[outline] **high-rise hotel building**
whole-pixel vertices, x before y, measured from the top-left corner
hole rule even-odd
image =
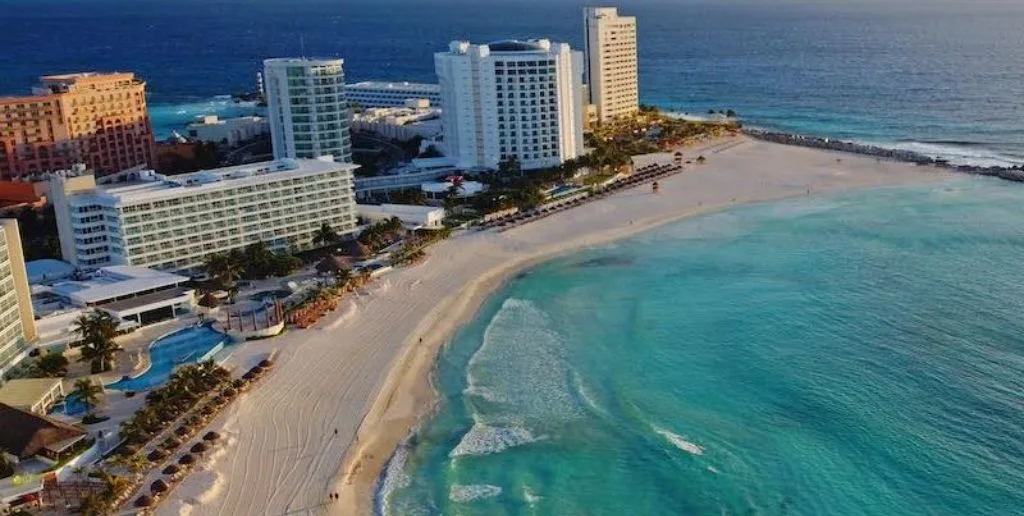
[[[145,84],[131,73],[78,73],[42,77],[30,96],[0,98],[0,179],[10,179],[67,168],[76,163],[83,163],[100,175],[141,166],[153,166],[154,142],[146,105]]]
[[[84,268],[118,265],[142,266],[167,271],[190,271],[199,268],[207,256],[261,242],[273,249],[295,251],[312,248],[314,232],[327,223],[338,235],[351,235],[356,229],[355,199],[352,175],[356,165],[335,162],[329,155],[313,160],[283,160],[230,167],[175,176],[164,176],[148,171],[141,172],[132,182],[108,186],[97,186],[91,175],[57,175],[51,179],[50,196],[55,208],[63,260]]]
[[[616,8],[600,7],[586,7],[584,13],[586,68],[585,73],[591,104],[596,105],[598,121],[603,122],[638,112],[639,107],[637,57],[636,18],[619,16]]]
[[[529,41],[504,41],[478,45],[463,41],[451,42],[448,52],[435,53],[435,66],[441,89],[444,144],[447,156],[455,159],[458,167],[466,169],[496,169],[502,161],[516,157],[523,169],[535,169],[555,166],[583,154],[582,54],[566,44],[541,39]]]
[[[275,159],[292,158],[315,158],[325,155],[332,155],[336,161],[347,163],[352,162],[349,126],[350,112],[345,93],[345,83],[342,59],[277,58],[264,60],[264,84],[273,149]]]
[[[29,287],[17,220],[12,219],[0,219],[0,376],[27,354],[31,344],[36,338],[36,331]]]

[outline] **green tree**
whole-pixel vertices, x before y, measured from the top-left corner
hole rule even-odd
[[[74,389],[71,394],[79,399],[86,407],[87,414],[92,414],[93,408],[99,403],[99,398],[103,391],[101,387],[97,385],[88,378],[81,378],[76,381],[74,385]]]
[[[302,261],[297,257],[286,252],[279,251],[272,254],[270,262],[269,276],[284,277],[292,274],[302,266]]]
[[[69,362],[67,358],[61,352],[50,352],[41,356],[36,364],[40,373],[46,377],[57,377],[66,375]]]
[[[326,246],[330,245],[337,241],[339,237],[338,235],[328,223],[324,222],[319,229],[314,232],[313,238],[313,242],[315,245]]]
[[[506,177],[513,176],[518,176],[522,174],[521,164],[516,156],[511,156],[499,162],[498,170],[501,175]]]
[[[229,254],[215,253],[206,257],[204,264],[204,269],[209,277],[211,278],[218,289],[225,290],[232,288],[244,271],[241,261],[237,259]]]
[[[80,362],[90,362],[92,372],[96,373],[110,371],[113,367],[115,355],[121,348],[114,341],[120,323],[108,313],[100,310],[95,310],[90,314],[80,316],[74,323],[74,331],[79,337],[78,342],[82,347]]]
[[[0,479],[4,479],[13,475],[15,471],[14,468],[14,464],[7,458],[6,454],[0,452]]]

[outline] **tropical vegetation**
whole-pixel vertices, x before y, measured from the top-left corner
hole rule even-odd
[[[69,364],[69,360],[60,352],[49,352],[41,355],[35,364],[39,374],[44,377],[61,377],[66,375]]]
[[[89,363],[93,374],[107,372],[113,369],[116,355],[121,348],[114,342],[120,323],[110,314],[101,310],[95,310],[90,313],[79,316],[73,323],[74,333],[79,337],[73,346],[81,346],[81,356],[78,361]]]
[[[339,235],[337,233],[328,223],[324,222],[314,233],[312,241],[316,245],[325,246],[333,244],[339,239]]]
[[[8,458],[6,454],[0,452],[0,479],[9,477],[13,475],[15,471],[13,462]]]
[[[99,402],[100,396],[103,391],[102,387],[98,385],[88,378],[79,378],[74,384],[74,388],[71,394],[81,401],[85,405],[86,409],[87,415],[92,415],[93,409]]]
[[[222,253],[215,253],[207,256],[204,263],[204,269],[213,287],[220,290],[235,290],[238,281],[243,278],[253,280],[264,279],[268,277],[284,277],[293,273],[301,267],[302,263],[300,259],[286,252],[270,250],[264,242],[257,242],[250,245],[241,250],[237,249]],[[328,233],[320,236],[328,236],[332,231],[329,226],[320,230],[328,229]]]
[[[149,392],[146,396],[146,404],[129,419],[122,423],[120,433],[130,446],[144,443],[166,428],[182,414],[190,410],[205,395],[227,385],[230,379],[230,373],[211,360],[199,364],[184,366],[175,371],[165,385]]]
[[[389,246],[400,239],[405,234],[405,225],[397,216],[372,224],[363,231],[357,239],[358,242],[370,248],[372,252],[377,252]]]

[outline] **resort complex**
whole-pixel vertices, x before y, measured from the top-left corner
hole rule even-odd
[[[582,55],[565,44],[542,39],[529,41],[501,41],[488,44],[472,44],[466,41],[453,41],[447,51],[435,54],[435,64],[442,91],[444,143],[447,155],[462,169],[496,169],[504,161],[517,160],[524,170],[554,167],[583,154]]]
[[[51,181],[51,193],[56,213],[63,258],[71,264],[89,267],[119,264],[147,267],[170,271],[194,270],[201,266],[207,256],[261,242],[273,249],[303,250],[312,247],[315,232],[326,224],[339,234],[349,234],[355,231],[354,197],[352,179],[353,165],[335,162],[330,155],[316,159],[283,160],[224,168],[177,176],[163,176],[150,171],[141,171],[128,183],[107,186],[97,185],[90,175],[76,176],[55,175]]]
[[[275,159],[292,158],[314,158],[330,154],[338,162],[351,163],[351,145],[349,131],[349,106],[345,96],[345,78],[342,59],[277,58],[264,60],[264,84],[273,149]]]
[[[368,446],[380,446],[417,417],[401,416],[391,432],[374,430],[381,402],[394,394],[388,367],[405,368],[395,357],[403,348],[420,355],[407,367],[420,380],[456,318],[467,316],[493,281],[536,259],[605,238],[605,231],[636,231],[628,215],[612,215],[605,200],[632,189],[631,212],[651,218],[666,181],[706,158],[683,156],[684,145],[718,152],[734,144],[735,124],[691,122],[636,107],[635,20],[617,17],[614,9],[587,9],[588,55],[549,39],[501,40],[485,44],[455,41],[432,57],[438,84],[365,82],[346,86],[343,59],[273,58],[264,60],[259,93],[266,99],[266,116],[199,116],[161,147],[161,163],[154,165],[142,82],[130,74],[83,74],[44,78],[50,109],[80,109],[66,124],[99,137],[85,145],[95,159],[71,152],[77,143],[33,146],[42,140],[5,141],[6,176],[38,180],[7,188],[29,230],[4,219],[0,248],[0,511],[37,506],[50,510],[71,507],[84,514],[187,512],[207,502],[203,490],[230,487],[223,514],[287,511],[280,503],[254,497],[252,487],[274,492],[262,473],[278,457],[250,440],[266,430],[252,415],[273,406],[287,413],[287,434],[295,426],[326,447],[278,454],[297,468],[361,490],[366,482],[340,480],[366,464],[374,478],[395,444],[376,455],[353,443],[360,420],[372,431]],[[209,476],[224,463],[210,450],[246,446],[258,454],[240,453],[238,467],[261,471],[254,487]],[[333,441],[310,425],[310,407],[331,420]],[[311,512],[324,504],[321,492],[314,499],[296,499],[293,509]],[[278,405],[285,380],[297,385],[285,408]],[[428,398],[416,393],[416,402],[402,404],[419,412]],[[583,135],[592,109],[600,115]],[[365,492],[345,496],[361,504]],[[217,417],[230,405],[231,418]]]

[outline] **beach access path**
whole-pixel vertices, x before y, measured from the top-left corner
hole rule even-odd
[[[645,184],[504,232],[491,230],[465,233],[429,248],[427,259],[420,265],[394,270],[361,295],[346,298],[346,305],[307,331],[291,331],[278,338],[246,343],[230,359],[245,370],[273,349],[281,351],[274,369],[261,387],[243,396],[212,424],[230,443],[219,457],[191,475],[158,510],[158,514],[224,515],[371,514],[375,481],[395,448],[432,408],[436,398],[429,377],[439,348],[478,310],[486,296],[518,270],[551,257],[622,238],[679,219],[742,204],[830,192],[944,180],[957,176],[935,168],[758,141],[741,136],[683,150],[688,160],[704,153],[707,163],[686,165],[684,172],[661,180],[659,194]],[[331,501],[329,493],[341,493],[340,501]]]

